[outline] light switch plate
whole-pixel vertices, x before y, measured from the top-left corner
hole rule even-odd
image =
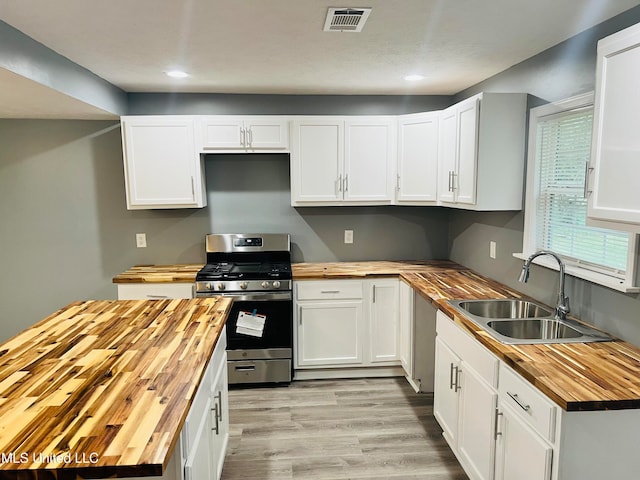
[[[495,259],[496,257],[496,242],[494,241],[490,241],[490,250],[489,255],[490,253],[490,258]]]
[[[137,248],[143,248],[147,247],[146,238],[146,234],[144,233],[137,233],[136,236],[136,244]]]
[[[344,233],[344,243],[347,244],[352,244],[354,243],[353,230],[345,230]]]

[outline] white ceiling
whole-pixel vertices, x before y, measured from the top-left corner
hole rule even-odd
[[[133,0],[88,1],[84,0],[0,0],[0,19],[127,92],[190,92],[312,94],[454,94],[613,16],[639,4],[636,0],[356,0],[340,3],[330,0]],[[331,6],[371,7],[372,11],[362,33],[322,32],[327,9]],[[183,68],[191,74],[184,80],[170,79],[162,73],[171,68]],[[423,81],[408,84],[402,77],[411,72],[426,76]],[[11,79],[0,77],[3,89]]]

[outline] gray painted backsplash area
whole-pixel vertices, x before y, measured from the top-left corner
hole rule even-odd
[[[289,155],[237,155],[207,155],[205,159],[210,227],[212,233],[239,232],[279,232],[290,233],[292,237],[292,257],[295,262],[430,259],[447,258],[447,237],[448,211],[435,207],[401,207],[397,206],[379,207],[356,206],[352,207],[290,207]],[[354,230],[354,244],[344,244],[344,229]]]

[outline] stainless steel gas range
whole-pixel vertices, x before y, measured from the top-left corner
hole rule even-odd
[[[252,384],[270,384],[289,383],[292,378],[293,334],[293,306],[290,249],[290,236],[286,234],[211,234],[206,236],[206,247],[207,263],[196,276],[196,297],[223,296],[233,298],[234,302],[227,321],[227,346],[229,385]]]

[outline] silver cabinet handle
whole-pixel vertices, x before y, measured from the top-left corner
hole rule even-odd
[[[372,303],[376,303],[376,285],[373,285],[372,299]]]
[[[585,177],[584,186],[583,197],[586,199],[592,192],[589,188],[589,178],[591,173],[594,169],[592,166],[591,168],[588,162],[585,165]]]
[[[453,171],[449,171],[448,174],[448,191],[451,192],[453,191],[453,187],[452,180]]]
[[[502,431],[499,431],[499,417],[503,415],[504,414],[498,410],[500,409],[496,408],[495,410],[495,414],[494,423],[495,421],[494,428],[494,439],[498,440],[497,439],[498,436],[502,435]]]
[[[397,191],[400,191],[400,176],[398,173],[397,178],[397,183],[396,187]]]
[[[344,186],[344,192],[347,192],[348,190],[348,173],[346,176],[345,174],[344,183],[345,181]]]
[[[523,410],[528,412],[531,408],[530,405],[522,403],[523,402],[519,399],[518,394],[513,394],[507,391],[507,393]]]
[[[340,290],[323,290],[322,289],[321,294],[336,294],[340,293]]]
[[[461,388],[459,381],[460,370],[458,366],[455,366],[452,362],[450,365],[450,389],[455,391],[453,392],[458,392]]]
[[[166,295],[163,295],[147,294],[146,297],[152,299],[166,299],[170,298]]]
[[[193,176],[191,176],[191,183],[192,197],[195,202],[195,180]]]
[[[240,142],[242,146],[246,146],[246,133],[244,128],[240,128]]]
[[[248,130],[247,128],[248,136],[248,146],[251,146],[253,142],[253,136],[251,128],[249,128]]]
[[[343,185],[343,181],[341,173],[338,178],[338,192],[342,192]]]
[[[218,413],[219,407],[217,403],[213,406],[215,407],[211,410],[214,412],[215,422],[215,426],[211,429],[214,430],[216,435],[220,434],[219,433],[219,420]]]
[[[453,363],[450,363],[450,389],[453,390],[455,385],[453,373],[456,368]]]
[[[218,408],[216,413],[219,420],[221,421],[222,419],[222,393],[220,390],[215,397],[217,401]]]

